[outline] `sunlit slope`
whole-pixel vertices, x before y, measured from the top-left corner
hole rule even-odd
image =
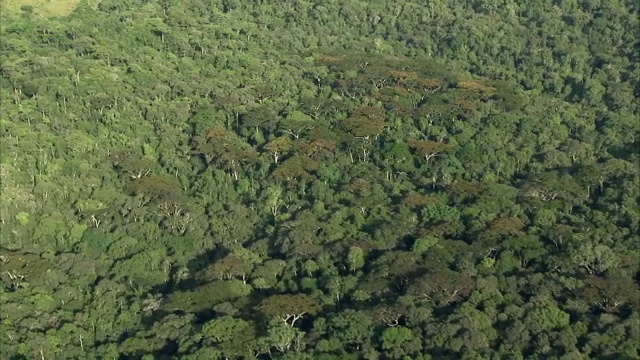
[[[71,13],[82,0],[0,0],[1,8],[0,13],[4,15],[19,14],[22,12],[30,12],[36,16],[51,17],[65,16]],[[96,0],[88,0],[89,4],[93,6],[97,5],[100,2]]]

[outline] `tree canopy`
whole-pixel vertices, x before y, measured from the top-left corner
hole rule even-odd
[[[635,359],[640,358],[640,125],[637,101],[640,96],[640,7],[633,1],[328,1],[248,1],[105,0],[94,2],[11,2],[0,14],[0,299],[1,359]]]

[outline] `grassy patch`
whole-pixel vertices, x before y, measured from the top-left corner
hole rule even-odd
[[[2,12],[10,14],[18,14],[22,11],[21,8],[28,6],[32,6],[33,12],[36,16],[51,17],[64,16],[68,15],[73,11],[80,1],[81,0],[0,0]]]

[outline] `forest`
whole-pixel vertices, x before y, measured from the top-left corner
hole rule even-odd
[[[97,359],[288,360],[518,360],[640,359],[640,2],[631,0],[475,0],[469,1],[201,0],[83,0],[68,14],[51,14],[27,4],[0,13],[0,358],[11,360]]]

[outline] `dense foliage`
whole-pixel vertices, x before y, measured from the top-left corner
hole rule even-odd
[[[639,77],[638,2],[618,0],[536,1],[489,0],[448,2],[372,1],[247,1],[103,0],[95,9],[84,3],[65,18],[44,18],[26,6],[20,15],[3,14],[1,51],[2,143],[0,158],[1,192],[0,309],[2,335],[0,357],[8,359],[594,359],[640,359],[640,254]]]

